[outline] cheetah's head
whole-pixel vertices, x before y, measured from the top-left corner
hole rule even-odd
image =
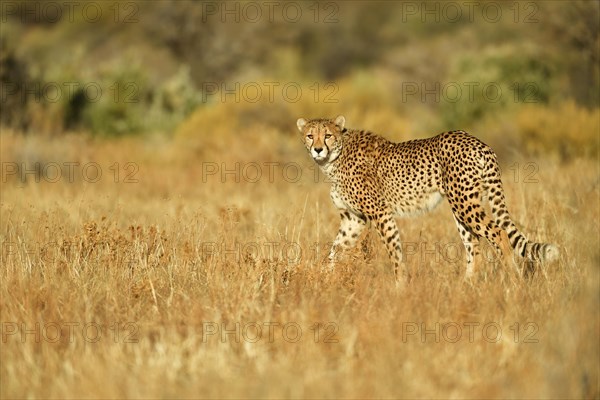
[[[316,119],[308,120],[301,118],[297,120],[297,126],[303,137],[304,144],[312,157],[318,164],[325,164],[334,160],[338,157],[341,150],[342,142],[342,134],[344,131],[345,118],[339,115],[335,120],[327,119]]]

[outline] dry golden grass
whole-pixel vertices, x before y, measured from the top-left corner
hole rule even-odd
[[[479,269],[472,283],[463,282],[464,256],[452,253],[462,248],[448,207],[444,204],[430,214],[400,222],[414,279],[407,287],[396,288],[387,257],[374,232],[330,274],[321,272],[321,261],[337,229],[338,217],[328,197],[328,186],[316,172],[294,132],[292,120],[289,135],[270,130],[251,130],[229,138],[203,139],[98,141],[67,136],[58,140],[3,134],[0,156],[3,164],[0,235],[2,250],[0,301],[2,330],[0,379],[1,397],[73,397],[352,398],[378,397],[527,398],[598,397],[599,175],[597,160],[579,159],[562,166],[539,159],[519,160],[519,174],[507,169],[504,178],[509,210],[531,239],[558,243],[562,250],[559,262],[539,269],[531,279],[517,279],[511,272],[490,262]],[[37,182],[32,172],[24,183],[11,169],[37,161],[48,175]],[[94,161],[103,174],[95,183],[93,169],[81,172]],[[537,166],[532,180],[525,180],[525,163]],[[234,169],[239,161],[239,173],[220,174],[223,168]],[[58,180],[53,163],[64,167]],[[68,165],[73,165],[73,182],[69,182]]]

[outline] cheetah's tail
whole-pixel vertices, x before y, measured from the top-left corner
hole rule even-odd
[[[495,205],[492,201],[492,213],[497,225],[506,231],[511,246],[517,254],[526,259],[532,261],[550,262],[558,259],[559,255],[558,247],[549,243],[538,243],[529,241],[526,237],[515,225],[509,215],[504,202],[504,196],[501,192],[499,205]]]
[[[556,245],[546,243],[537,243],[528,241],[523,234],[517,231],[513,236],[515,239],[510,239],[511,236],[509,232],[509,238],[511,245],[519,255],[531,261],[551,262],[559,258],[559,251]]]
[[[492,163],[493,167],[485,176],[486,187],[494,221],[502,229],[506,231],[511,246],[517,254],[526,259],[532,261],[550,262],[559,258],[559,250],[557,246],[549,243],[538,243],[529,241],[523,233],[516,227],[509,214],[505,203],[505,199],[501,181],[499,168],[494,158]]]

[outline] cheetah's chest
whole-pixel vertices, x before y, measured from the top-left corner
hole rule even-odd
[[[337,185],[335,185],[331,187],[330,196],[335,206],[339,209],[353,209],[349,205],[344,199],[342,193],[338,190]]]

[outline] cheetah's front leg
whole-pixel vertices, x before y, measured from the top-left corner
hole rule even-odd
[[[332,246],[328,257],[329,263],[329,268],[333,269],[334,267],[336,256],[342,250],[348,249],[353,247],[358,239],[366,224],[366,218],[354,214],[347,210],[345,210],[340,213],[341,219],[340,228]]]
[[[400,238],[399,230],[395,220],[394,215],[391,211],[377,213],[375,219],[377,230],[385,245],[390,258],[394,264],[394,273],[397,281],[399,281],[400,277],[399,275],[403,266],[403,257]]]

